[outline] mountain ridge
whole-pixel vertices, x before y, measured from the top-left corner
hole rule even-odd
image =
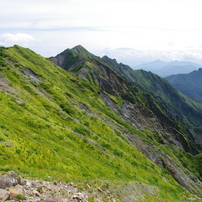
[[[92,81],[99,86],[108,93],[112,94],[113,96],[117,96],[121,95],[123,99],[126,99],[132,103],[137,101],[135,97],[141,94],[142,99],[138,99],[143,103],[141,104],[146,104],[146,99],[150,98],[150,103],[153,102],[150,106],[150,111],[153,107],[157,109],[155,102],[158,102],[161,106],[161,109],[164,109],[165,113],[162,113],[161,110],[152,112],[159,114],[162,120],[164,116],[167,121],[174,120],[169,123],[177,121],[180,122],[190,121],[188,122],[197,126],[202,122],[202,111],[197,109],[195,106],[190,103],[184,102],[185,98],[180,95],[171,85],[164,80],[154,74],[143,71],[136,71],[132,70],[129,66],[122,64],[117,64],[116,60],[112,60],[106,56],[99,59],[108,64],[103,66],[101,61],[99,62],[98,58],[94,59],[92,54],[90,70],[88,65],[82,65],[85,64],[82,59],[86,59],[80,54],[80,62],[75,64],[76,65],[69,70],[75,72],[81,77],[89,81]],[[187,114],[191,110],[194,115],[194,123]],[[117,72],[117,77],[110,78],[110,72]],[[156,101],[152,101],[152,96],[145,95],[151,92],[156,99]],[[128,90],[122,91],[123,86],[130,89],[129,91]],[[175,103],[178,104],[170,111],[169,111]],[[121,85],[119,85],[121,82],[120,78],[124,79]],[[190,132],[190,137],[193,141],[193,136]],[[106,78],[98,76],[102,74],[106,76],[104,77]],[[137,83],[137,78],[142,78],[138,81]],[[117,85],[121,87],[117,90]],[[171,101],[176,97],[176,101]],[[170,99],[170,104],[166,101]],[[161,88],[165,86],[165,90]],[[142,92],[142,90],[146,92],[146,94]],[[158,92],[155,90],[159,88]],[[64,57],[68,57],[68,53],[67,55]],[[168,116],[164,114],[170,114]],[[78,65],[80,67],[78,70]],[[117,78],[119,80],[116,82]],[[139,72],[140,74],[136,74]],[[135,89],[135,91],[131,89]],[[169,92],[169,96],[167,95]],[[144,84],[149,83],[146,85]],[[121,77],[118,76],[121,75]],[[198,122],[195,121],[198,120]]]
[[[185,149],[191,146],[191,147],[193,147],[189,144],[195,142],[194,144],[196,143],[194,140],[195,136],[192,132],[184,128],[184,126],[175,125],[175,122],[177,117],[172,118],[172,114],[174,111],[169,115],[168,116],[161,112],[162,109],[155,113],[157,113],[160,119],[158,120],[163,119],[167,121],[167,123],[170,122],[172,126],[171,128],[167,127],[167,132],[169,131],[175,135],[173,136],[174,138],[170,143],[175,145],[177,140],[177,144],[181,142],[182,144],[181,146]],[[75,72],[72,67],[71,71],[75,73],[85,79],[89,81],[95,81],[97,78],[97,82],[94,82],[102,88],[101,82],[99,81],[100,77],[99,78],[96,76],[100,74],[97,73],[97,67],[99,69],[98,71],[102,73],[106,76],[111,74],[107,74],[103,72],[106,71],[102,69],[106,67],[106,66],[102,67],[98,66],[92,70],[92,66],[96,65],[93,61],[90,67],[86,66],[85,65]],[[101,60],[105,60],[104,62],[108,61],[107,66],[108,70],[112,68],[113,70],[111,71],[114,71],[121,75],[121,78],[128,79],[130,84],[132,84],[134,80],[134,74],[131,74],[133,71],[129,66],[121,64],[118,64],[115,59],[111,60],[105,56]],[[146,105],[146,100],[150,99],[152,103],[153,97],[158,97],[160,98],[162,96],[156,96],[154,92],[155,92],[155,89],[153,90],[150,89],[150,85],[146,87],[146,92],[147,93],[142,93],[144,92],[137,90],[140,88],[141,90],[145,90],[145,86],[141,84],[141,81],[139,84],[136,82],[137,85],[135,86],[136,90],[137,91],[133,93],[132,98],[131,96],[122,98],[128,100],[128,101],[133,103],[134,99],[134,97],[133,96],[139,94],[136,92],[139,92],[142,96],[140,100],[139,100],[142,104]],[[192,106],[194,111],[190,113],[193,113],[196,109],[196,115],[194,119],[198,117],[198,114],[200,118],[201,116],[201,108],[199,108],[193,104],[187,102],[188,106],[187,105],[185,101],[185,108],[186,108],[190,105],[192,111]],[[175,89],[164,80],[159,77],[160,81],[162,81],[166,83],[166,84],[174,93],[175,94],[180,97],[181,101],[182,102],[183,102],[187,99],[185,97],[180,95]],[[154,103],[150,106],[150,110],[154,109],[153,113],[158,108],[154,101]],[[130,71],[130,78],[128,77],[128,73],[124,74],[120,67],[125,68],[129,73]],[[184,133],[189,134],[187,140],[179,131],[184,131],[181,133]],[[108,104],[108,106],[112,108],[113,110],[118,111],[112,104]],[[181,121],[183,122],[187,120],[183,120],[183,116],[181,114]],[[199,141],[197,145],[200,147],[200,138],[196,141]],[[156,76],[155,75],[151,73],[147,73],[148,75],[152,75],[156,78]],[[196,126],[199,124],[201,119],[199,118],[197,123]],[[110,82],[113,80],[109,80],[110,87],[113,83]],[[194,150],[194,145],[192,152],[197,153],[195,149]],[[161,124],[164,128],[165,130],[166,126],[167,125]],[[148,95],[148,93],[152,93],[154,95],[152,96]],[[116,68],[115,67],[114,69],[112,64],[115,64]],[[191,125],[195,122],[190,122]],[[173,127],[174,130],[169,130]],[[159,140],[164,142],[163,139]],[[189,141],[191,142],[189,143],[185,141]],[[156,79],[151,80],[152,82]],[[172,99],[172,96],[169,98]],[[117,65],[119,66],[117,69]],[[144,79],[141,80],[144,81]],[[184,116],[187,117],[187,115]],[[148,104],[147,107],[149,106]],[[120,112],[123,113],[125,112]],[[191,151],[190,149],[189,152]]]

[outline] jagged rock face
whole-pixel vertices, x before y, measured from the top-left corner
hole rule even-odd
[[[129,142],[133,145],[140,151],[148,158],[153,162],[159,166],[159,167],[167,169],[177,182],[183,186],[183,187],[191,192],[196,194],[200,194],[200,190],[202,189],[202,184],[200,180],[195,176],[194,178],[191,173],[187,174],[184,173],[175,162],[175,161],[161,150],[159,149],[155,146],[143,140],[139,137],[132,134],[126,132],[126,136]]]
[[[104,101],[107,106],[117,113],[127,122],[132,125],[136,128],[140,130],[144,130],[148,128],[152,131],[157,133],[158,134],[155,140],[156,141],[162,144],[169,144],[174,145],[180,148],[190,151],[190,147],[181,135],[171,128],[163,127],[159,120],[155,115],[153,112],[143,105],[139,103],[131,103],[128,101],[124,101],[122,106],[118,106],[109,96],[104,93],[100,93],[100,98]],[[191,148],[193,153],[194,152],[195,152],[194,148]]]
[[[100,93],[100,98],[104,101],[106,105],[121,116],[124,120],[128,122],[136,128],[142,130],[146,129],[144,128],[149,128],[153,130],[154,131],[159,131],[163,130],[161,126],[156,118],[153,113],[144,106],[138,103],[135,103],[133,104],[126,100],[124,101],[122,106],[118,106],[109,96],[104,93]]]
[[[152,100],[151,96],[145,94],[145,98],[148,102],[147,107],[137,102],[135,95],[140,91],[132,84],[127,82],[121,78],[114,72],[108,67],[101,64],[97,62],[94,62],[96,68],[92,69],[87,66],[85,66],[79,71],[78,75],[83,78],[92,81],[92,80],[100,86],[103,91],[110,94],[114,96],[121,96],[125,100],[123,107],[119,111],[120,116],[126,120],[130,120],[130,124],[140,129],[149,128],[154,129],[160,133],[162,127],[164,129],[164,133],[169,133],[171,136],[169,140],[170,143],[178,146],[185,149],[185,150],[194,154],[198,153],[194,147],[190,147],[182,135],[176,132],[175,128],[177,127],[176,123],[172,119],[171,117],[165,115]],[[104,100],[104,96],[100,97],[105,101],[106,105],[114,110],[116,107],[109,103],[109,100]],[[195,139],[191,133],[188,133],[191,140],[195,143]],[[151,122],[147,122],[149,121],[151,113],[152,115]],[[139,109],[138,114],[134,109]],[[154,119],[158,124],[154,123]]]
[[[201,124],[202,122],[202,113],[198,111],[192,103],[180,94],[177,91],[177,90],[170,85],[165,80],[158,76],[150,72],[147,72],[143,70],[135,70],[137,71],[132,70],[129,66],[123,64],[119,64],[114,60],[111,59],[106,56],[105,55],[102,59],[106,64],[110,66],[114,71],[123,76],[126,80],[127,81],[132,82],[136,82],[139,88],[140,88],[152,95],[156,98],[156,100],[161,107],[166,113],[169,117],[175,121],[183,123],[182,122],[184,121],[189,122],[194,125]],[[193,119],[187,114],[192,114]]]
[[[118,77],[116,73],[112,71],[107,67],[95,62],[96,69],[95,70],[91,70],[89,69],[86,75],[85,74],[86,78],[92,77],[101,88],[104,91],[114,96],[119,96],[119,94],[120,94],[124,95],[128,93],[129,87],[125,81],[119,77]]]
[[[64,68],[64,64],[66,64],[67,60],[67,59],[66,55],[69,50],[70,49],[68,49],[64,51],[60,54],[55,57],[51,57],[50,60],[57,65],[62,67],[63,68]]]

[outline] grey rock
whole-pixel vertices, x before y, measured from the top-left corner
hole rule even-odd
[[[4,189],[5,187],[5,177],[1,175],[0,178],[0,188]]]
[[[99,192],[103,192],[103,190],[99,187],[97,187],[97,189]]]
[[[8,177],[4,179],[5,183],[5,188],[9,188],[18,184],[18,182],[16,178]]]
[[[9,197],[11,200],[16,199],[17,196],[20,195],[24,196],[24,192],[23,188],[19,185],[17,185],[17,186],[9,188],[10,193],[10,197]]]
[[[7,173],[10,177],[15,178],[16,178],[16,173],[13,171],[8,171]]]
[[[160,167],[163,168],[167,169],[168,171],[179,184],[192,193],[193,193],[200,196],[200,191],[202,188],[202,184],[192,173],[191,177],[188,175],[177,166],[174,160],[165,153],[155,146],[150,143],[143,140],[139,137],[132,134],[128,133],[126,137],[131,143],[133,145],[149,159]]]
[[[15,179],[17,179],[17,183],[21,185],[25,185],[26,183],[27,182],[23,179],[25,178],[23,178],[20,176]]]
[[[45,198],[44,201],[45,202],[58,202],[58,199],[57,198],[47,197],[49,198]]]
[[[5,180],[5,187],[8,188],[12,187],[12,179],[10,178],[5,178],[4,182]]]
[[[0,189],[0,201],[3,202],[8,199],[8,198],[10,194],[10,192],[3,189]]]
[[[11,145],[7,144],[6,143],[6,147],[11,147]]]
[[[23,70],[22,68],[23,72],[27,75],[26,76],[30,78],[30,80],[37,83],[41,81],[39,79],[37,75],[38,74],[35,74],[31,69],[24,67],[23,66]]]
[[[84,194],[79,192],[80,193],[75,193],[72,198],[73,199],[75,199],[80,202],[86,202],[85,197],[85,195]]]

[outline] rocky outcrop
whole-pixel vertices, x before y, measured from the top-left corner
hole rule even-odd
[[[122,106],[117,105],[114,100],[109,97],[106,93],[101,92],[100,94],[100,98],[105,102],[105,104],[115,112],[124,120],[135,127],[136,128],[140,130],[144,130],[149,129],[155,134],[157,135],[153,136],[148,135],[151,139],[161,144],[168,144],[173,145],[179,148],[182,148],[189,151],[189,147],[188,147],[186,142],[183,138],[181,134],[177,133],[174,129],[175,125],[173,125],[173,128],[169,127],[166,126],[168,125],[162,125],[162,124],[152,111],[150,110],[145,106],[137,102],[136,103],[132,103],[126,100],[124,100]],[[162,114],[162,120],[167,121],[167,124],[170,120],[167,117]],[[171,125],[173,123],[170,123],[170,127]]]
[[[133,145],[149,159],[160,167],[168,170],[168,171],[179,184],[186,189],[192,193],[196,194],[202,197],[202,192],[201,194],[202,187],[202,183],[194,174],[187,170],[186,171],[190,174],[185,173],[180,166],[180,162],[178,166],[175,161],[169,156],[164,152],[158,148],[154,145],[148,142],[143,140],[139,137],[135,135],[125,131],[125,135],[129,142]]]
[[[140,130],[142,130],[146,128],[149,128],[154,131],[159,131],[159,132],[163,130],[160,124],[151,110],[137,102],[136,103],[132,103],[126,100],[124,100],[122,106],[117,105],[114,100],[113,100],[106,94],[102,92],[100,93],[100,97],[105,103],[105,104],[115,112],[119,114],[124,120],[132,125],[136,128]]]

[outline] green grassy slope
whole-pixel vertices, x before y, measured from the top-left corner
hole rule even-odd
[[[157,199],[161,201],[178,201],[191,196],[188,192],[183,189],[168,173],[167,171],[158,167],[150,161],[142,154],[129,144],[116,126],[117,125],[125,127],[125,129],[144,137],[145,134],[131,127],[110,110],[106,106],[98,97],[99,88],[80,78],[74,76],[62,69],[54,65],[48,60],[27,49],[16,46],[9,48],[1,48],[0,87],[0,171],[12,170],[33,177],[44,178],[51,175],[53,179],[69,181],[71,180],[82,181],[96,179],[126,181],[136,181],[157,187],[158,189],[155,195],[147,196],[150,201]]]

